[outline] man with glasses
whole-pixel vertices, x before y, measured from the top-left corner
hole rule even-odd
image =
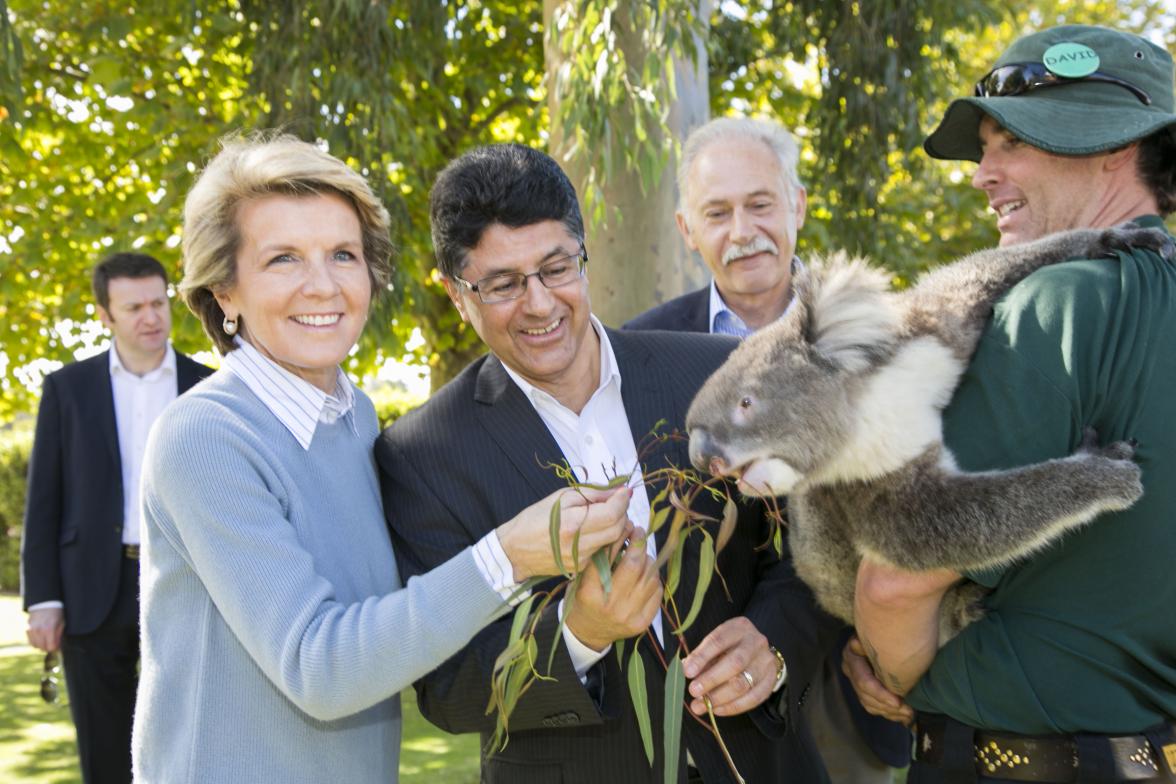
[[[1176,782],[1176,483],[1176,268],[1148,250],[1132,250],[1112,259],[1080,260],[1039,271],[1011,290],[999,304],[944,419],[946,441],[965,470],[999,469],[1071,455],[1088,426],[1105,442],[1134,438],[1145,494],[1131,510],[1105,515],[1025,561],[964,577],[989,587],[984,616],[937,651],[935,619],[943,589],[961,577],[951,573],[903,573],[866,557],[859,573],[856,614],[862,646],[852,643],[844,658],[865,705],[880,714],[915,722],[917,740],[909,784],[966,781]],[[974,96],[955,101],[924,146],[933,157],[979,162],[971,183],[988,195],[1003,245],[1025,242],[1064,229],[1110,226],[1128,220],[1158,228],[1176,208],[1176,122],[1171,55],[1143,38],[1098,27],[1062,26],[1027,36],[1014,43],[976,87]],[[861,651],[868,650],[882,682],[872,679]]]
[[[552,159],[537,150],[510,144],[477,148],[445,168],[431,193],[431,223],[438,266],[453,305],[490,349],[421,408],[398,420],[377,442],[386,510],[404,579],[429,570],[477,540],[506,511],[519,509],[564,484],[551,466],[567,463],[581,482],[601,483],[632,472],[629,517],[639,529],[648,529],[654,488],[646,489],[641,472],[689,464],[685,441],[671,440],[640,448],[651,431],[680,429],[693,393],[734,347],[735,340],[709,335],[617,332],[605,328],[590,312],[582,219],[573,186]],[[534,681],[511,715],[509,745],[483,758],[483,782],[526,783],[662,782],[663,660],[684,656],[691,715],[684,716],[680,781],[733,782],[721,749],[699,717],[709,696],[732,759],[747,781],[823,781],[821,766],[804,732],[798,732],[796,701],[768,700],[786,678],[801,694],[838,626],[814,607],[810,592],[796,579],[788,559],[762,547],[772,533],[760,506],[747,506],[717,564],[727,587],[713,585],[685,638],[692,655],[682,652],[660,607],[662,588],[654,558],[665,542],[666,527],[645,544],[624,549],[607,593],[592,567],[572,598],[551,603],[538,625],[539,670],[546,673],[547,653],[556,646],[551,678]],[[418,703],[426,718],[447,731],[493,733],[495,717],[486,713],[495,661],[507,644],[510,617],[490,625],[463,651],[417,683]],[[642,657],[657,749],[654,767],[648,763],[616,641],[639,636],[638,643],[624,645],[624,656]],[[689,538],[676,602],[682,609],[690,607],[700,553],[698,536]],[[722,504],[707,497],[698,510],[719,519]]]

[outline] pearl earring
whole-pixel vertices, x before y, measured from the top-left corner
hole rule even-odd
[[[231,319],[226,316],[223,321],[222,326],[224,333],[231,337],[237,333],[238,329],[238,323],[236,319]]]

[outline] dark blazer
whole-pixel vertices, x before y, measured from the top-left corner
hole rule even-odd
[[[376,446],[386,513],[403,579],[438,566],[535,501],[564,485],[544,464],[564,458],[539,416],[496,358],[487,355],[472,364],[424,406],[402,418],[382,434]],[[719,720],[723,735],[743,775],[751,782],[821,782],[825,774],[807,731],[798,722],[797,705],[840,625],[816,609],[810,592],[794,574],[788,554],[778,560],[770,548],[756,549],[767,541],[769,529],[759,505],[748,505],[718,564],[730,593],[728,601],[716,579],[687,638],[691,648],[723,620],[744,614],[784,653],[790,677],[779,714],[762,706],[746,715]],[[626,683],[624,666],[612,650],[589,674],[590,689],[580,684],[565,646],[559,641],[552,674],[555,682],[535,682],[510,717],[510,742],[503,752],[483,760],[482,781],[494,783],[662,782],[661,734],[664,672],[647,638],[638,645],[647,673],[657,761],[652,771],[646,761]],[[622,396],[632,433],[638,442],[661,419],[680,429],[694,392],[737,343],[724,337],[662,333],[609,333],[622,378]],[[420,709],[430,721],[449,732],[481,732],[485,742],[494,727],[494,717],[485,715],[494,660],[505,645],[511,622],[510,615],[486,627],[466,648],[416,684]],[[683,721],[684,742],[708,783],[732,781],[711,734],[688,716]],[[646,470],[665,465],[689,466],[685,442],[667,442],[645,460]],[[694,539],[684,555],[679,605],[688,607],[699,561]],[[558,633],[554,601],[538,629],[542,661]],[[672,651],[677,645],[665,630]]]
[[[838,674],[838,682],[857,729],[868,746],[886,764],[896,767],[905,767],[910,761],[910,733],[903,725],[867,713],[848,680],[840,671],[841,651],[852,630],[847,629],[830,655],[834,657],[833,666]],[[688,293],[654,307],[625,323],[624,330],[665,330],[685,332],[710,332],[709,316],[710,290],[709,285],[698,290]]]
[[[656,306],[625,323],[622,328],[632,330],[665,330],[681,332],[696,332],[707,333],[711,332],[711,326],[709,322],[710,284],[700,289],[683,295]]]
[[[121,544],[124,502],[119,444],[109,366],[109,351],[69,365],[45,377],[30,460],[22,548],[22,594],[25,607],[54,599],[65,604],[66,634],[77,635],[94,631],[107,617],[116,599],[122,558]],[[177,352],[176,377],[178,393],[183,393],[213,370]]]

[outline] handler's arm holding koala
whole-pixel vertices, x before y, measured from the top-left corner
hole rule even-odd
[[[939,607],[946,590],[962,578],[959,574],[946,570],[923,572],[908,572],[865,556],[859,567],[855,593],[855,614],[859,636],[850,639],[843,653],[842,668],[851,681],[864,707],[871,713],[908,725],[914,718],[913,710],[898,696],[906,694],[929,667],[938,648]]]

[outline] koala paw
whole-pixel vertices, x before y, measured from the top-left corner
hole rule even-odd
[[[1091,473],[1088,480],[1091,488],[1101,488],[1101,496],[1105,504],[1104,510],[1123,509],[1135,503],[1143,493],[1140,468],[1133,460],[1137,443],[1134,439],[1114,442],[1104,446],[1099,446],[1097,433],[1092,427],[1085,427],[1083,435],[1083,441],[1076,454],[1090,461]]]
[[[974,582],[966,581],[957,585],[946,593],[941,603],[939,625],[939,646],[943,645],[970,624],[982,618],[986,613],[983,601],[989,590]]]
[[[1139,443],[1134,439],[1114,442],[1105,446],[1100,446],[1098,432],[1092,427],[1088,426],[1084,428],[1082,441],[1078,452],[1106,458],[1115,461],[1130,461],[1134,457],[1135,448]]]
[[[1119,251],[1124,251],[1134,248],[1143,248],[1153,250],[1165,260],[1172,260],[1176,255],[1176,244],[1166,232],[1160,229],[1144,228],[1132,222],[1126,222],[1101,231],[1096,244],[1097,256],[1110,256]]]

